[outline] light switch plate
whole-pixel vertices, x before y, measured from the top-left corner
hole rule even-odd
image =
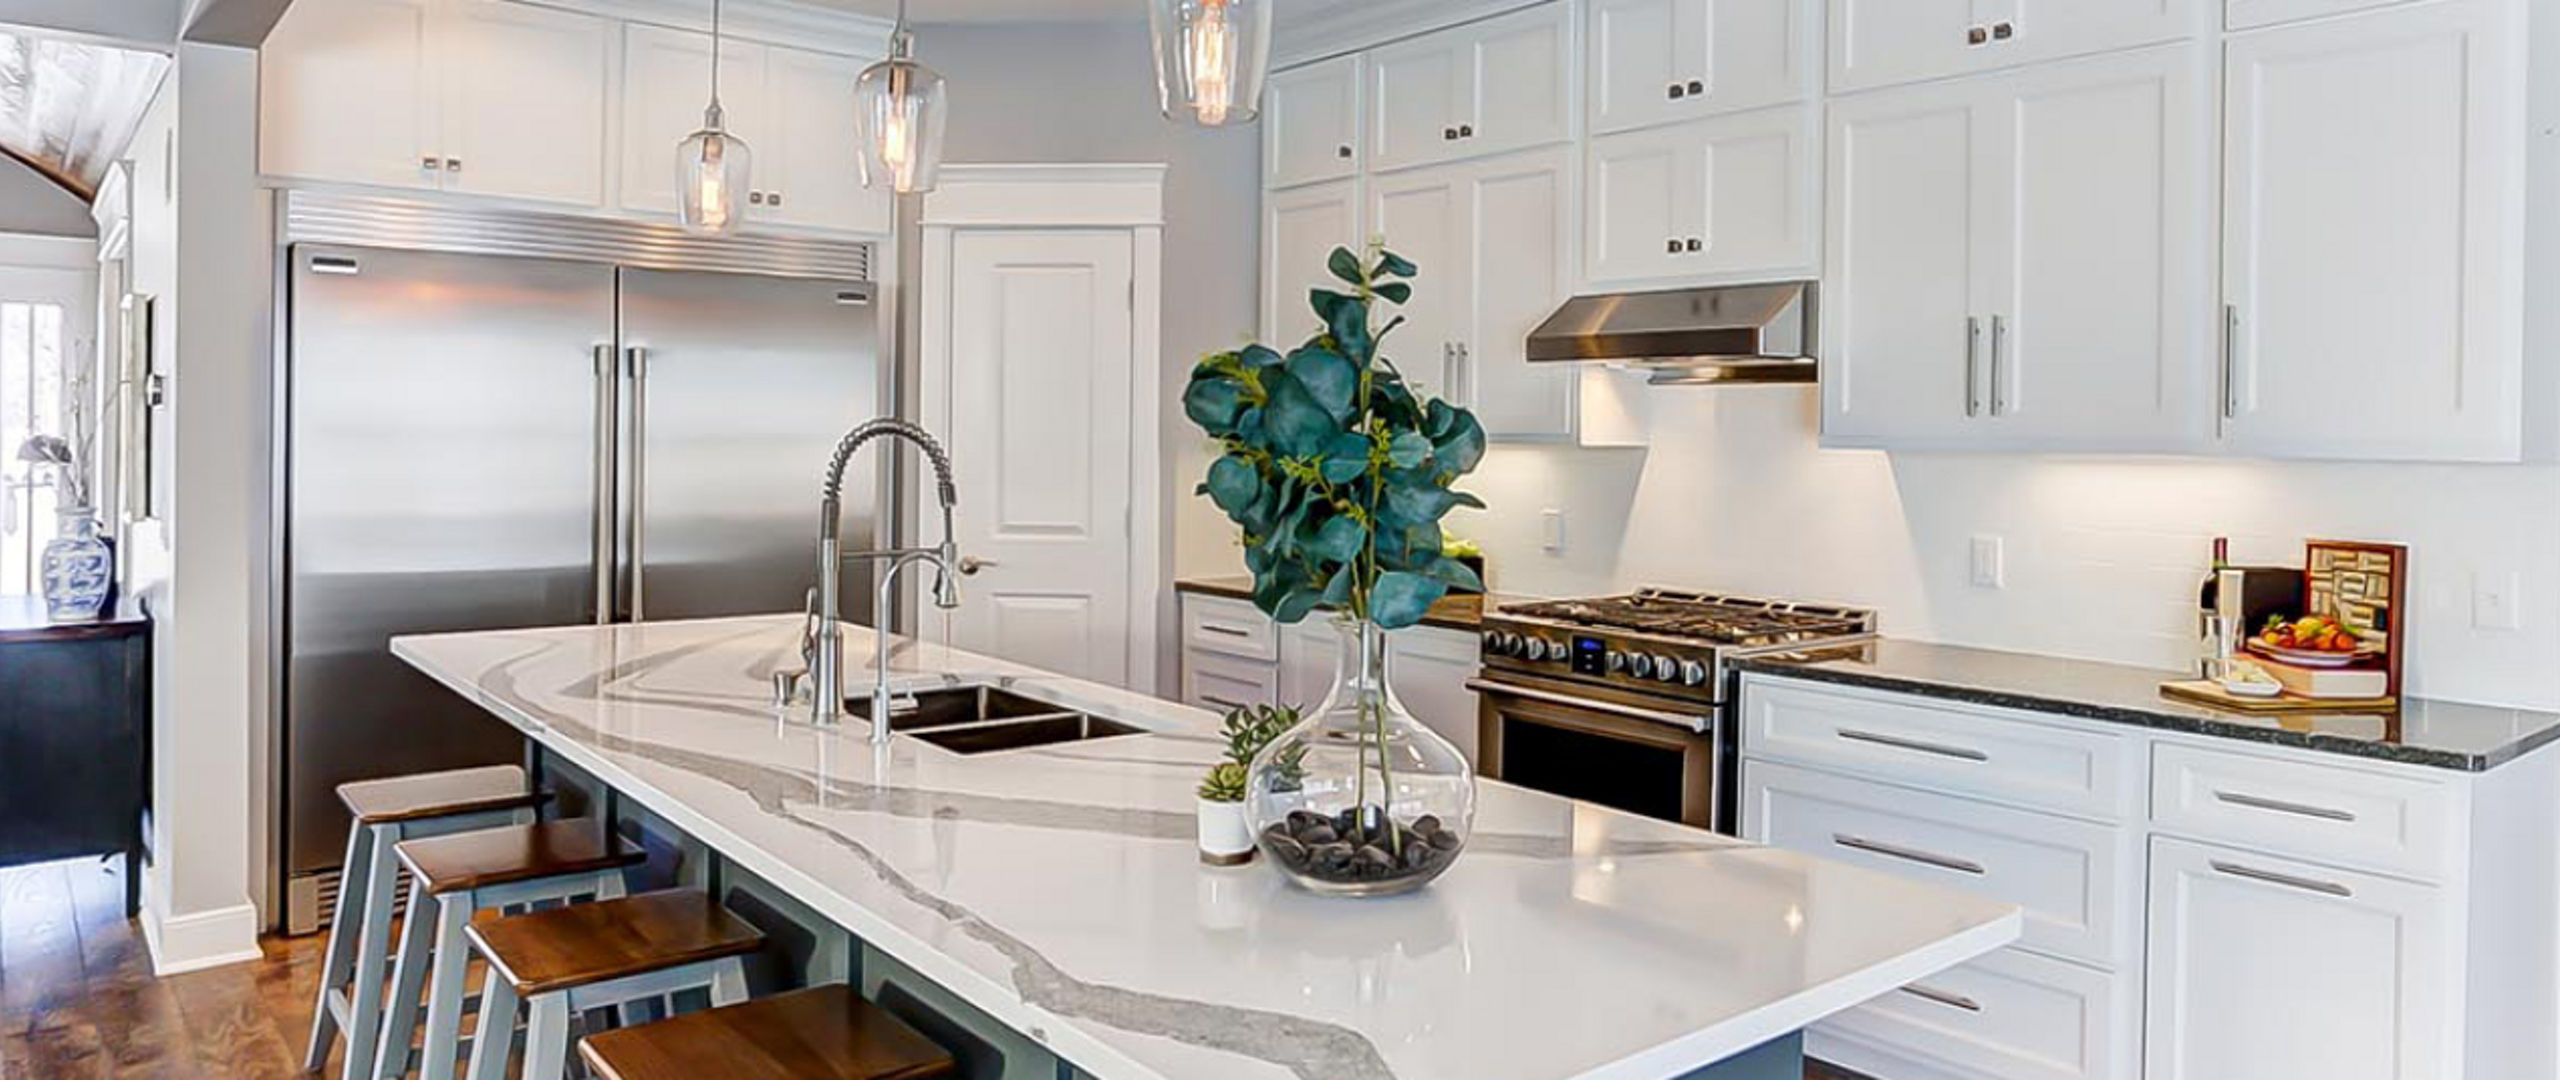
[[[2512,631],[2520,629],[2520,617],[2517,605],[2521,588],[2520,574],[2512,572],[2475,571],[2473,576],[2472,623],[2477,630]]]
[[[1554,508],[1541,510],[1541,548],[1549,554],[1561,554],[1566,548],[1565,516],[1562,510]]]
[[[2005,588],[2004,542],[2001,536],[1984,534],[1972,537],[1970,551],[1970,582],[1974,587],[1990,589]]]

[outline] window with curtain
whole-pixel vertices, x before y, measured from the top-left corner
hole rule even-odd
[[[19,460],[17,450],[29,437],[40,434],[66,435],[63,412],[66,369],[66,309],[58,303],[12,300],[0,296],[0,455],[0,545],[0,596],[31,595],[39,590],[37,566],[42,549],[55,536],[57,503],[52,469]]]

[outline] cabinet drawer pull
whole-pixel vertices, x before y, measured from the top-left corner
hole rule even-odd
[[[2224,308],[2222,371],[2222,416],[2226,421],[2238,419],[2240,410],[2240,397],[2238,359],[2240,316],[2238,306],[2226,304]]]
[[[2284,801],[2217,789],[2213,794],[2218,801],[2235,806],[2340,822],[2355,822],[2358,816],[2351,811]]]
[[[1983,1011],[1983,1006],[1976,1000],[1964,995],[1932,988],[1917,983],[1898,988],[1903,992],[1935,1003],[1978,1014]]]
[[[1210,705],[1224,709],[1233,710],[1242,709],[1246,707],[1244,703],[1214,695],[1200,694],[1200,700]]]
[[[1251,631],[1224,625],[1208,623],[1201,623],[1198,628],[1203,632],[1207,633],[1237,638],[1249,638],[1253,636]]]
[[[1843,833],[1834,833],[1833,840],[1835,845],[1900,860],[1977,876],[1984,875],[1988,870],[1980,863],[1951,856],[1939,855],[1902,846]]]
[[[1988,762],[1989,756],[1984,752],[1967,748],[1907,739],[1855,729],[1839,728],[1834,731],[1840,739],[1872,744],[1974,762]]]
[[[1981,335],[1981,320],[1975,316],[1968,316],[1965,323],[1964,404],[1965,415],[1969,418],[1979,416],[1981,409],[1978,372],[1978,358]]]
[[[2346,885],[2251,867],[2221,860],[2212,860],[2208,863],[2214,871],[2225,875],[2343,898],[2353,897],[2353,891]]]
[[[1989,359],[1990,411],[1993,416],[2003,415],[2007,411],[2008,405],[2005,388],[2004,359],[2007,352],[2008,325],[2005,316],[1996,314],[1991,317],[1991,334]]]

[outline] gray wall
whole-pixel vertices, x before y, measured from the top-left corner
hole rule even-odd
[[[32,169],[12,158],[0,155],[0,233],[88,237],[95,236],[95,225],[89,214],[88,205]]]
[[[1235,348],[1249,340],[1255,328],[1260,206],[1260,129],[1256,126],[1209,130],[1168,122],[1158,109],[1145,21],[1131,19],[1037,24],[937,24],[918,28],[918,58],[946,76],[951,97],[946,161],[958,163],[1163,163],[1168,166],[1165,197],[1162,402],[1168,558],[1173,568],[1222,567],[1235,563],[1225,521],[1191,492],[1209,462],[1208,443],[1180,417],[1180,392],[1195,361],[1205,353]],[[1168,658],[1159,666],[1168,687],[1178,671]],[[1175,655],[1170,631],[1159,634],[1165,658]]]

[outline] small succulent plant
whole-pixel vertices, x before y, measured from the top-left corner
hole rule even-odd
[[[1229,803],[1242,802],[1247,794],[1249,771],[1245,765],[1230,760],[1214,766],[1200,784],[1198,791],[1200,797],[1209,801]]]
[[[1222,723],[1221,733],[1227,744],[1222,761],[1211,769],[1198,788],[1200,798],[1218,802],[1241,802],[1246,798],[1250,765],[1265,746],[1300,722],[1301,716],[1296,708],[1255,705],[1228,711]],[[1285,759],[1276,765],[1278,780],[1284,785],[1292,785],[1304,771],[1298,760],[1305,749],[1293,746]]]

